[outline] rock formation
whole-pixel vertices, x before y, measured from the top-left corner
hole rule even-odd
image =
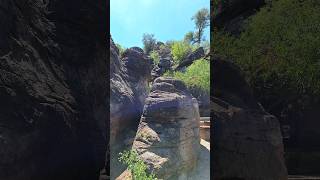
[[[191,65],[194,61],[199,59],[205,56],[205,53],[203,47],[201,47],[197,48],[194,52],[192,52],[180,63],[179,64],[175,69],[176,71],[179,70],[185,69],[187,67]]]
[[[167,71],[172,69],[173,61],[172,55],[171,53],[171,49],[163,44],[164,43],[158,42],[155,48],[155,50],[159,55],[160,59],[158,64],[155,64],[154,68],[153,68],[151,73],[152,77],[152,81],[153,80],[161,76]]]
[[[220,1],[218,7],[214,7],[214,8],[217,12],[215,13],[215,17],[213,17],[213,21],[216,27],[220,29],[222,28],[227,32],[234,34],[239,34],[241,31],[243,27],[242,26],[245,20],[250,16],[258,9],[262,6],[264,5],[267,0],[230,0],[228,1]]]
[[[98,179],[100,170],[104,166],[105,156],[108,140],[107,125],[108,105],[107,101],[108,93],[107,81],[106,32],[105,24],[106,4],[101,1],[64,1],[60,0],[50,1],[35,0],[31,1],[23,0],[2,0],[0,4],[0,129],[0,179],[11,180],[45,180]]]
[[[147,165],[150,171],[154,172],[158,178],[171,179],[177,179],[179,178],[186,179],[188,171],[192,170],[195,166],[197,162],[200,145],[199,130],[199,114],[197,101],[190,94],[186,92],[186,86],[180,81],[169,78],[157,78],[153,84],[151,92],[146,100],[146,102],[137,133],[133,145],[133,149],[137,151],[140,157]]]
[[[110,153],[112,164],[110,171],[111,173],[111,178],[118,176],[122,168],[124,168],[118,160],[118,153],[124,150],[127,145],[132,145],[132,141],[127,143],[127,138],[132,139],[134,138],[134,134],[138,126],[143,109],[145,99],[148,94],[148,86],[151,76],[151,59],[146,56],[141,48],[133,47],[126,50],[125,51],[120,59],[118,50],[111,38],[110,45]],[[130,131],[133,131],[132,137],[127,137],[130,135]]]
[[[283,157],[284,153],[282,138],[278,121],[276,117],[267,113],[263,109],[255,100],[249,87],[245,81],[241,76],[239,69],[229,61],[218,58],[213,58],[213,83],[214,81],[213,91],[214,97],[212,98],[213,118],[213,141],[214,147],[213,152],[214,156],[213,158],[214,178],[218,179],[229,178],[254,179],[287,179],[287,172]]]
[[[154,79],[155,79],[163,75],[166,71],[171,70],[171,67],[173,63],[172,62],[172,58],[168,57],[163,58],[161,57],[158,64],[153,68],[151,74],[153,78]]]
[[[141,48],[135,47],[127,49],[124,53],[122,59],[119,58],[119,51],[111,39],[110,44],[110,122],[111,132],[110,143],[113,144],[119,135],[119,133],[125,129],[125,128],[137,126],[141,115],[145,99],[147,96],[147,90],[148,82],[151,77],[150,75],[151,67],[151,59],[147,58]]]

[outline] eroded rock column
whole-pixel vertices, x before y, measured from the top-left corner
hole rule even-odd
[[[133,145],[133,149],[137,151],[140,157],[147,165],[150,171],[154,172],[158,178],[171,179],[185,179],[188,171],[192,170],[196,166],[197,162],[200,145],[199,128],[199,113],[197,100],[187,92],[184,84],[180,81],[168,78],[157,78],[153,84],[151,92],[146,100],[143,113]]]

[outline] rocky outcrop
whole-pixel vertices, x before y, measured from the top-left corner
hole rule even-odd
[[[153,80],[161,76],[167,71],[172,69],[173,61],[172,55],[171,53],[171,49],[165,45],[161,42],[157,42],[157,44],[154,50],[155,51],[159,54],[160,59],[158,64],[155,64],[154,68],[153,68],[151,73],[152,77],[152,81]]]
[[[132,146],[132,140],[134,137],[143,109],[144,101],[148,94],[148,86],[151,76],[151,59],[146,56],[141,48],[135,47],[130,48],[125,51],[119,59],[119,50],[118,50],[111,38],[110,45],[110,149],[111,163],[112,165],[110,169],[112,179],[118,176],[123,167],[118,160],[118,154],[128,146]],[[130,131],[134,131],[131,136]]]
[[[107,125],[108,105],[107,101],[108,93],[107,81],[106,30],[104,26],[106,10],[106,4],[98,1],[64,1],[60,0],[50,1],[35,0],[31,1],[23,0],[2,0],[0,4],[0,129],[0,179],[11,180],[48,180],[94,179],[98,179],[100,170],[104,165],[108,140]]]
[[[137,133],[132,148],[138,152],[139,156],[147,165],[149,170],[155,173],[158,178],[169,179],[177,179],[179,178],[186,179],[188,171],[192,170],[195,166],[197,162],[200,145],[199,130],[199,114],[197,101],[190,94],[186,92],[186,86],[180,81],[169,78],[157,78],[153,84],[151,92],[146,100],[146,102]]]
[[[142,113],[144,102],[148,92],[147,91],[148,82],[151,77],[150,75],[151,67],[151,60],[146,56],[141,48],[135,47],[127,49],[124,53],[121,60],[119,57],[119,51],[112,40],[110,42],[110,122],[111,132],[110,143],[113,144],[118,137],[125,128],[138,126],[139,120]]]
[[[199,59],[205,56],[205,53],[203,47],[201,47],[197,48],[194,52],[192,52],[180,63],[179,64],[175,69],[176,71],[179,70],[184,69],[192,64],[194,61]]]
[[[219,58],[213,58],[213,83],[214,81],[213,92],[214,96],[212,100],[213,116],[213,139],[214,147],[213,151],[214,157],[214,173],[213,177],[216,179],[231,178],[254,179],[287,179],[287,172],[283,157],[284,153],[282,138],[278,121],[276,117],[267,113],[263,109],[255,100],[246,82],[241,76],[240,72],[237,67],[230,62]]]
[[[155,79],[163,75],[166,71],[171,70],[171,67],[173,63],[173,61],[171,57],[167,57],[163,58],[161,57],[158,64],[153,68],[151,74],[153,79]]]
[[[213,21],[215,25],[218,29],[225,29],[223,30],[232,34],[239,34],[242,30],[244,21],[250,16],[255,13],[255,11],[264,5],[265,5],[266,0],[230,0],[228,1],[220,1],[217,6],[217,7],[212,8],[217,11],[211,14],[215,14],[214,18],[213,16]]]

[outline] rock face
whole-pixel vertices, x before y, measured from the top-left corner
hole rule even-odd
[[[100,169],[104,167],[106,150],[108,141],[107,124],[108,105],[107,101],[108,93],[107,81],[106,30],[104,26],[106,10],[106,4],[98,1],[78,1],[72,0],[67,2],[62,0],[48,1],[37,0],[29,1],[2,0],[0,4],[0,130],[0,179],[10,180],[67,179],[98,179]]]
[[[175,69],[176,70],[180,70],[189,66],[196,60],[201,58],[205,56],[205,53],[203,47],[200,47],[193,52],[188,55]]]
[[[151,71],[152,63],[151,59],[146,56],[141,48],[135,47],[130,48],[125,51],[120,60],[119,55],[119,50],[118,50],[111,38],[110,45],[110,142],[111,170],[110,168],[111,178],[117,177],[119,172],[123,168],[117,158],[119,152],[126,148],[128,144],[132,145],[132,141],[127,143],[127,138],[132,139],[134,138],[134,134],[138,126],[143,109],[144,101],[148,94],[148,83],[151,77]],[[134,131],[132,137],[127,137],[130,131]]]
[[[153,78],[154,79],[155,79],[163,75],[166,71],[171,70],[171,67],[173,63],[172,62],[172,58],[168,57],[164,57],[166,58],[160,58],[159,63],[159,64],[155,66],[152,70],[151,74]]]
[[[153,80],[163,75],[166,71],[171,70],[171,68],[173,64],[173,59],[172,57],[170,48],[164,45],[163,43],[159,42],[158,41],[156,48],[155,46],[155,51],[159,53],[160,59],[158,64],[155,64],[154,68],[153,68],[151,73],[152,77]]]
[[[258,179],[287,179],[287,172],[283,155],[284,151],[283,146],[279,123],[276,117],[267,113],[263,109],[254,99],[245,81],[241,76],[239,71],[231,62],[215,58],[213,61],[213,69],[214,95],[212,103],[213,111],[213,139],[214,147],[213,151],[214,157],[214,178],[218,179],[229,178]]]
[[[245,20],[250,16],[258,9],[262,6],[264,5],[267,0],[231,0],[227,1],[221,1],[216,9],[217,9],[216,15],[213,19],[215,26],[220,29],[224,28],[225,31],[234,34],[239,34],[241,31],[243,27],[242,27],[244,20]]]
[[[171,179],[185,179],[187,172],[193,169],[197,162],[200,145],[199,130],[199,114],[197,101],[191,95],[187,93],[185,85],[180,81],[168,78],[157,78],[154,82],[151,92],[147,99],[133,146],[133,149],[137,151],[140,157],[148,166],[149,170],[154,172],[158,178]]]
[[[147,88],[148,82],[151,77],[150,75],[151,67],[151,59],[147,58],[141,48],[135,47],[126,50],[123,55],[122,59],[119,58],[119,50],[118,50],[111,38],[110,45],[110,113],[110,133],[111,135],[110,140],[110,144],[113,144],[122,131],[126,128],[133,126],[138,126],[139,120],[142,113],[144,102],[147,95]]]

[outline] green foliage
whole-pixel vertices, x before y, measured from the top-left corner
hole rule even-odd
[[[184,41],[190,44],[193,44],[194,42],[194,34],[191,30],[190,32],[186,33],[184,37]]]
[[[213,46],[215,53],[233,58],[245,72],[247,78],[252,86],[263,102],[263,98],[278,100],[279,97],[283,97],[288,100],[288,96],[300,97],[304,95],[320,95],[320,38],[319,34],[320,30],[320,1],[316,0],[279,0],[270,2],[249,20],[244,32],[237,38],[231,36],[220,32],[214,32],[213,39]]]
[[[204,29],[210,25],[210,13],[208,9],[204,8],[201,8],[192,18],[192,20],[194,20],[196,27],[197,30],[196,31],[193,36],[194,37],[194,41],[200,44],[203,37],[203,35]]]
[[[153,173],[152,173],[148,175],[146,171],[147,169],[147,167],[141,159],[139,159],[137,152],[133,150],[129,151],[125,151],[121,153],[119,153],[120,157],[119,156],[119,161],[123,163],[129,167],[127,168],[131,171],[133,178],[133,180],[157,180],[157,179]]]
[[[187,68],[185,72],[178,72],[180,71],[172,72],[168,72],[163,76],[170,76],[183,81],[189,89],[196,91],[201,91],[202,93],[206,93],[208,96],[210,93],[210,62],[204,59],[198,59],[200,60],[196,60],[193,64],[188,67]]]
[[[144,45],[144,50],[146,54],[149,54],[154,48],[156,44],[156,39],[154,38],[154,34],[145,34],[147,33],[143,34],[143,38],[142,41]]]
[[[157,65],[159,63],[160,59],[159,53],[156,51],[151,51],[150,54],[151,59],[152,58],[154,65]]]
[[[174,63],[175,65],[180,63],[191,51],[192,53],[192,46],[184,41],[175,41],[172,46],[171,48],[171,52],[173,57]]]

